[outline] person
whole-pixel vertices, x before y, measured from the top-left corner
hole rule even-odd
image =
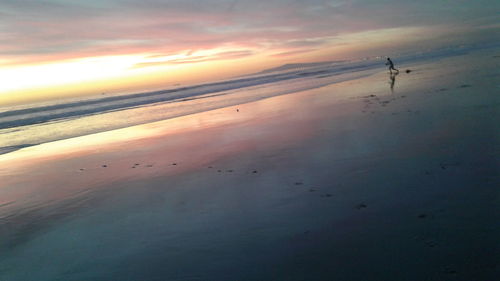
[[[392,70],[395,70],[398,74],[399,72],[399,70],[395,68],[394,69],[394,65],[391,59],[388,56],[387,61],[385,65],[389,65],[389,70],[392,75]]]

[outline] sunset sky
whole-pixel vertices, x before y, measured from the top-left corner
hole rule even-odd
[[[403,52],[423,51],[444,46],[486,42],[498,39],[500,2],[496,0],[436,0],[432,1],[398,0],[361,1],[291,0],[119,0],[0,0],[0,105],[4,105],[76,95],[125,92],[165,88],[178,84],[197,83],[240,75],[287,63],[329,60],[382,55],[396,56]]]

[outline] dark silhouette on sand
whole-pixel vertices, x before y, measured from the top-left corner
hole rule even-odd
[[[390,83],[389,81],[391,91],[393,94],[395,82],[396,79],[395,79],[398,74],[398,72],[394,73],[391,72],[390,75]]]
[[[391,59],[389,58],[387,58],[387,61],[385,65],[389,65],[389,70],[392,75],[392,70],[395,70],[398,74],[399,72],[399,70],[395,68],[393,63]]]

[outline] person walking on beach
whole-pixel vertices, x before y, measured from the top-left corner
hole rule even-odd
[[[394,69],[394,65],[391,59],[388,56],[387,61],[385,65],[389,65],[389,70],[392,75],[392,70],[395,70],[398,74],[399,72],[399,70],[395,68]]]

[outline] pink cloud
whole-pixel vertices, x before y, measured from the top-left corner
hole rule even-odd
[[[215,0],[207,1],[178,0],[174,1],[145,0],[139,1],[96,1],[57,3],[42,1],[19,0],[0,2],[2,24],[0,28],[0,56],[7,58],[13,63],[27,63],[84,57],[136,53],[188,53],[227,45],[278,52],[274,56],[286,56],[313,48],[319,48],[324,42],[317,38],[331,37],[341,34],[386,28],[447,23],[461,23],[471,18],[481,16],[488,23],[496,18],[490,15],[494,9],[487,9],[480,5],[464,1],[460,9],[441,4],[422,4],[416,1],[390,1],[383,3],[376,1],[333,1],[327,2],[318,0],[287,2],[272,0],[263,2],[246,0],[234,1]]]
[[[190,56],[184,59],[175,59],[166,61],[150,62],[139,63],[133,66],[133,68],[139,68],[153,66],[157,66],[179,64],[184,64],[205,62],[209,61],[220,60],[235,59],[242,58],[250,56],[254,54],[252,51],[235,51],[221,52],[214,55],[206,56]]]

